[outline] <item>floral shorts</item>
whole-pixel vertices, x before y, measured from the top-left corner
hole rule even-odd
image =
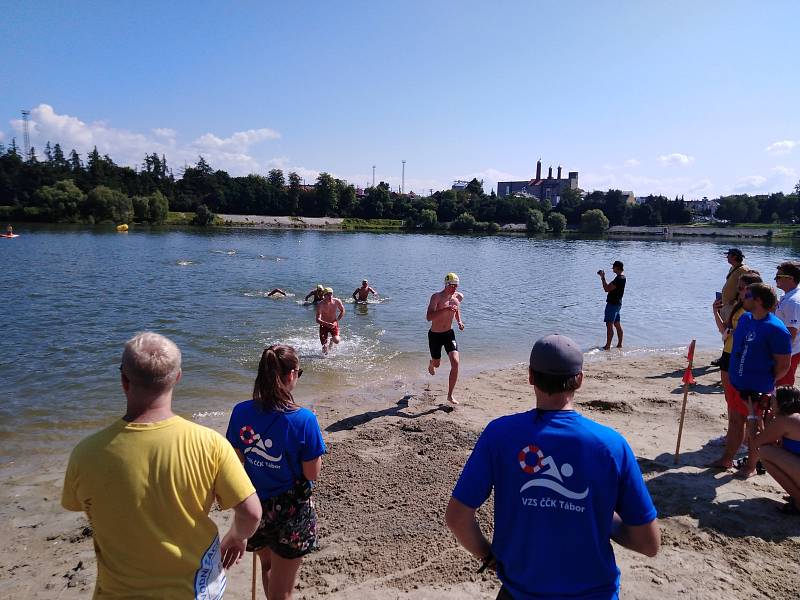
[[[248,541],[247,551],[257,551],[267,547],[283,558],[290,559],[299,558],[317,549],[318,543],[316,532],[317,518],[312,497],[304,492],[303,486],[296,486],[288,491],[262,502],[262,518],[258,529]]]

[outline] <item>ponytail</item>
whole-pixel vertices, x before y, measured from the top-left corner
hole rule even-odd
[[[268,411],[272,410],[283,411],[291,410],[297,407],[292,396],[291,392],[284,382],[284,379],[289,372],[299,367],[299,360],[296,352],[292,347],[275,343],[264,350],[261,357],[253,391],[253,399],[262,410]]]

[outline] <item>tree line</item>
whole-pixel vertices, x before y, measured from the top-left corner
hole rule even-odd
[[[474,178],[464,189],[437,191],[426,197],[394,192],[383,182],[359,191],[352,184],[322,172],[313,183],[306,184],[297,173],[273,169],[267,173],[233,177],[223,170],[214,170],[202,156],[194,165],[180,169],[177,178],[163,155],[148,154],[137,168],[117,164],[107,155],[101,155],[96,148],[83,157],[73,149],[67,155],[58,143],[46,145],[41,158],[34,149],[24,158],[13,139],[9,147],[0,146],[0,216],[32,221],[79,222],[163,222],[170,211],[194,212],[199,224],[213,223],[215,214],[236,214],[402,220],[407,227],[430,229],[448,227],[455,230],[493,232],[508,223],[525,223],[529,232],[562,231],[567,227],[599,232],[612,225],[652,225],[690,223],[692,215],[681,198],[671,200],[663,196],[648,196],[642,204],[630,204],[620,190],[597,191],[584,195],[578,190],[563,190],[556,206],[547,201],[521,195],[498,197],[493,191],[486,195],[481,182]],[[735,222],[792,222],[800,213],[797,192],[793,195],[733,196],[721,198],[717,216]]]

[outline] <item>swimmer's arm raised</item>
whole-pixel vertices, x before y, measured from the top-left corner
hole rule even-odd
[[[356,288],[352,294],[352,297],[354,301],[358,301],[357,295],[359,290],[359,288]]]
[[[314,296],[315,292],[313,289],[310,293],[305,296],[304,301],[309,301],[307,300],[313,296]]]

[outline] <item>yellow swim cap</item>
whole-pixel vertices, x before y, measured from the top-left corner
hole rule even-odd
[[[452,272],[449,272],[445,277],[445,283],[448,284],[458,285],[459,283],[459,278],[457,274]]]
[[[325,294],[331,293],[329,294],[333,294],[333,290],[331,287],[327,287],[323,289]]]

